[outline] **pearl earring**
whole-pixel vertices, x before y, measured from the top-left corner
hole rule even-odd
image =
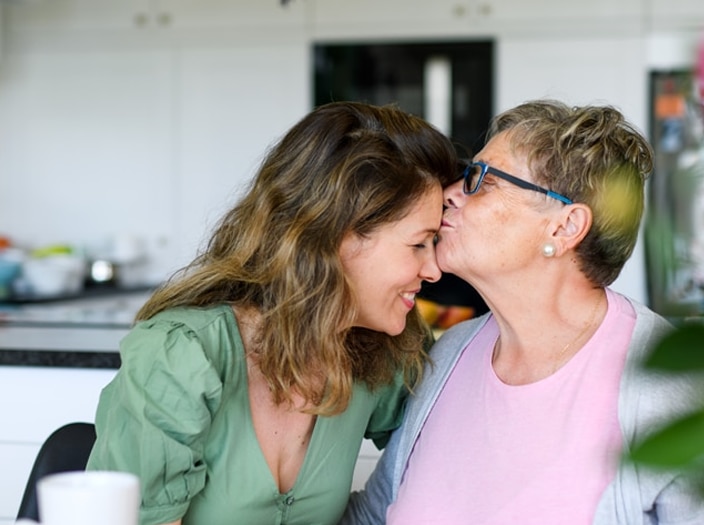
[[[542,253],[545,257],[549,258],[554,256],[556,252],[556,249],[554,245],[550,243],[545,243],[542,247]]]

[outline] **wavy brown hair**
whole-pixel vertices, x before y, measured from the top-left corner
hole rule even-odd
[[[337,414],[347,407],[355,380],[374,388],[389,383],[395,374],[402,371],[409,387],[419,378],[426,356],[423,346],[428,330],[415,309],[409,313],[405,330],[395,337],[361,328],[350,328],[358,312],[341,264],[339,250],[345,234],[367,235],[385,225],[402,219],[431,187],[449,184],[456,176],[458,163],[453,145],[443,134],[421,119],[392,106],[379,107],[361,103],[339,102],[320,106],[302,119],[270,150],[243,199],[221,218],[205,250],[155,292],[138,313],[137,320],[147,319],[164,310],[180,306],[203,307],[225,303],[256,310],[262,316],[256,350],[259,367],[266,378],[277,402],[291,401],[293,391],[315,406],[311,413]],[[321,392],[320,377],[326,378],[325,391]]]
[[[495,117],[491,123],[487,140],[505,130],[514,150],[525,155],[531,171],[537,182],[580,203],[588,205],[592,209],[593,221],[590,231],[576,250],[582,272],[597,286],[607,286],[615,280],[634,249],[644,208],[644,185],[653,168],[653,151],[645,137],[625,119],[621,112],[610,106],[594,106],[570,107],[561,102],[552,100],[537,100],[522,104]]]

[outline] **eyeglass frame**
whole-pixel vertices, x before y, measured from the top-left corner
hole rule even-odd
[[[481,185],[486,174],[489,173],[524,189],[530,190],[542,193],[567,205],[574,204],[571,199],[558,193],[509,174],[503,171],[493,167],[482,161],[476,161],[468,163],[461,176],[463,180],[463,193],[467,195],[471,195],[477,192]],[[481,169],[476,186],[473,190],[468,191],[468,181],[472,168],[477,166]]]

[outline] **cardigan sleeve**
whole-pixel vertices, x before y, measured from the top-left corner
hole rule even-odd
[[[390,440],[370,477],[366,483],[363,491],[352,493],[340,525],[383,525],[386,520],[386,508],[391,504],[393,496],[393,472],[399,457],[399,444],[404,426],[394,433]]]
[[[693,375],[672,376],[666,373],[645,370],[642,365],[643,360],[655,345],[673,326],[667,321],[639,303],[631,301],[637,313],[637,322],[630,345],[626,367],[622,378],[619,402],[619,419],[623,430],[625,452],[669,422],[690,412],[704,397],[704,383],[701,376]],[[704,523],[704,498],[697,488],[703,481],[704,470],[692,474],[670,469],[657,469],[623,460],[616,479],[608,488],[598,508],[595,523],[631,523],[636,518],[663,525],[691,525]]]

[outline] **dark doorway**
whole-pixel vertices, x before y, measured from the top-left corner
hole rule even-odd
[[[428,108],[424,106],[426,92],[425,73],[427,63],[438,56],[448,59],[451,71],[451,128],[448,135],[462,147],[471,151],[481,147],[486,126],[493,114],[493,43],[489,41],[465,42],[389,43],[318,43],[314,45],[314,106],[336,100],[356,100],[377,104],[396,103],[406,111],[427,118]]]
[[[434,62],[444,63],[448,80],[446,129],[441,129],[453,140],[461,156],[470,157],[482,147],[487,126],[493,114],[494,79],[493,74],[494,45],[491,40],[476,41],[386,42],[319,42],[314,45],[314,96],[313,105],[317,106],[332,101],[354,100],[378,104],[396,103],[404,110],[435,122],[427,117],[433,108],[428,108],[428,66]],[[438,283],[425,283],[420,296],[441,304],[471,306],[477,316],[488,309],[473,287],[453,275],[446,273]]]

